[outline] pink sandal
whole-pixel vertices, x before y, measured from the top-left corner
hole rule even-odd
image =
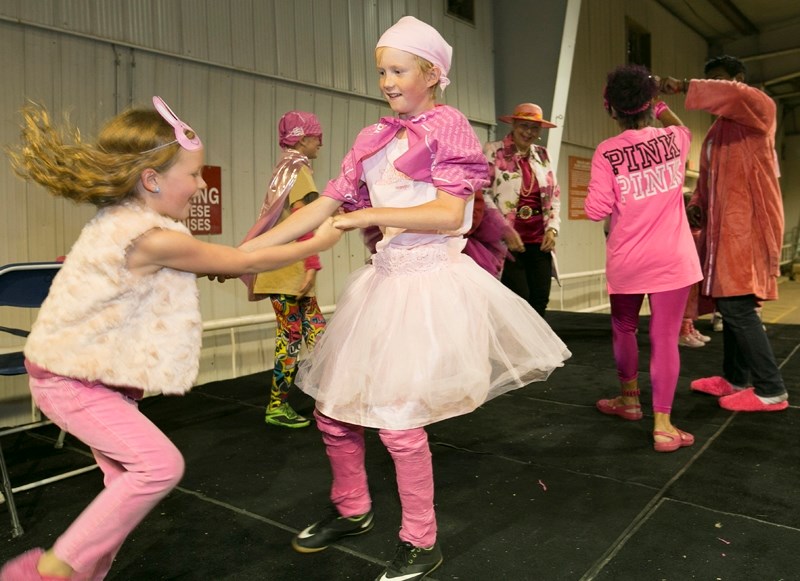
[[[694,436],[688,433],[676,428],[678,434],[673,434],[669,432],[661,431],[654,431],[652,436],[661,436],[669,438],[669,441],[654,441],[654,450],[657,452],[672,452],[677,450],[682,447],[687,447],[693,445],[695,441]]]
[[[632,421],[641,420],[643,416],[640,404],[622,405],[615,402],[615,399],[601,399],[596,402],[597,409],[602,413],[608,415],[617,415],[623,419]]]

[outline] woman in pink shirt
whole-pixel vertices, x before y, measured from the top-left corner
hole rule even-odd
[[[613,347],[622,394],[614,399],[600,399],[596,405],[601,412],[628,420],[642,419],[638,382],[638,349],[636,331],[644,295],[648,294],[651,312],[650,335],[652,350],[650,366],[654,419],[654,449],[659,452],[671,452],[694,443],[693,436],[672,426],[670,415],[680,367],[677,339],[690,286],[701,279],[700,265],[684,209],[682,189],[691,136],[689,131],[663,102],[652,102],[658,91],[658,81],[643,66],[620,66],[609,74],[605,94],[605,107],[621,128],[621,133],[601,143],[594,153],[585,210],[590,219],[598,221],[611,217],[607,245],[606,273],[611,304]],[[654,117],[659,119],[664,128],[651,127]]]

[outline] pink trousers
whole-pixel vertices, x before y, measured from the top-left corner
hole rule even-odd
[[[651,342],[650,375],[652,389],[653,411],[670,414],[680,370],[680,358],[677,340],[690,287],[648,294],[651,313],[649,333]],[[639,362],[636,332],[639,319],[639,312],[643,302],[644,294],[610,294],[613,349],[620,381],[627,382],[637,379]]]
[[[184,471],[184,460],[176,447],[159,429],[138,410],[137,403],[122,392],[108,388],[98,382],[86,382],[50,374],[44,370],[30,366],[30,385],[34,400],[43,413],[57,425],[90,446],[98,465],[104,473],[104,489],[55,542],[53,549],[57,557],[70,565],[76,571],[71,579],[98,581],[104,579],[118,550],[128,535],[151,510],[162,499],[179,483]]]
[[[422,427],[408,430],[379,430],[379,436],[394,461],[402,513],[400,539],[418,547],[430,547],[435,543],[437,528],[433,502],[434,492],[432,460],[426,431]],[[364,427],[341,422],[315,411],[315,416],[331,465],[333,477],[331,499],[343,517],[362,515],[371,509],[371,500],[368,488],[365,464]]]

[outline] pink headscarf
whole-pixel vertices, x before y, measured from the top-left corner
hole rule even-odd
[[[447,75],[451,66],[452,54],[452,48],[435,28],[411,16],[404,16],[398,20],[396,24],[386,30],[377,43],[376,48],[387,47],[404,51],[418,56],[427,60],[440,69],[441,75],[439,83],[442,93],[450,81]]]
[[[322,140],[322,129],[317,117],[312,113],[294,110],[286,113],[282,116],[278,124],[279,138],[279,143],[282,148],[293,147],[306,135],[317,136]]]

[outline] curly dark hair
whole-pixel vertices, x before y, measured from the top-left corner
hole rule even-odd
[[[704,74],[707,75],[711,71],[718,68],[722,68],[732,78],[740,73],[746,76],[746,68],[743,62],[735,57],[727,55],[724,55],[715,57],[707,61],[704,66]]]
[[[608,74],[605,95],[607,106],[613,108],[616,118],[627,127],[636,128],[640,120],[650,116],[651,101],[658,93],[658,84],[646,67],[638,65],[623,65],[614,69]]]

